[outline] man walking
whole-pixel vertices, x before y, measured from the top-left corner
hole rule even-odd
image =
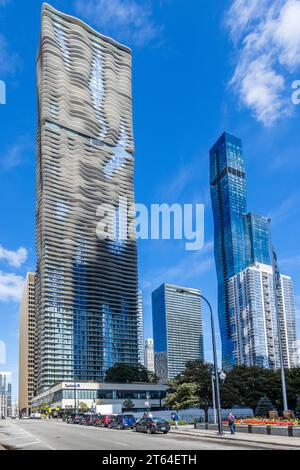
[[[236,434],[235,433],[235,416],[231,413],[229,413],[228,418],[228,422],[231,434],[232,435]]]
[[[180,419],[178,412],[176,411],[177,412],[173,412],[171,416],[171,418],[175,425],[175,427],[178,431],[178,423]]]

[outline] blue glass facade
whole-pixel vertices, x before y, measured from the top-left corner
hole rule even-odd
[[[152,312],[153,330],[155,350],[156,353],[167,352],[167,336],[166,313],[165,288],[165,285],[162,285],[152,293]]]
[[[265,217],[257,216],[253,214],[247,214],[246,176],[243,156],[242,143],[240,139],[225,132],[210,150],[210,176],[211,196],[214,219],[215,260],[218,280],[218,303],[219,321],[222,345],[222,360],[224,369],[234,365],[235,361],[233,352],[232,329],[232,323],[230,317],[229,303],[228,280],[255,262],[270,264],[269,244],[270,236],[269,220]]]
[[[270,241],[271,237],[270,220],[268,217],[261,216],[250,213],[245,216],[247,238],[248,238],[249,253],[250,259],[249,264],[252,264],[256,262],[261,264],[270,265],[272,264],[270,250]]]
[[[153,322],[154,342],[154,349],[156,358],[155,365],[157,375],[162,379],[170,380],[184,371],[186,362],[190,360],[204,360],[202,316],[201,305],[200,290],[182,287],[166,284],[162,284],[152,295]]]

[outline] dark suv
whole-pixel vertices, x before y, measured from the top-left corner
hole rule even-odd
[[[114,428],[122,430],[125,429],[131,429],[135,426],[136,422],[136,421],[135,417],[131,414],[121,414],[123,415],[119,415],[112,421],[111,422],[109,426],[110,428]]]

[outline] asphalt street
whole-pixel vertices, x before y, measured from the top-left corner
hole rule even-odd
[[[6,450],[124,450],[128,451],[133,450],[223,450],[247,450],[250,448],[245,445],[236,445],[231,442],[225,443],[220,443],[215,440],[209,440],[182,436],[170,433],[167,435],[150,435],[138,433],[131,431],[121,431],[67,424],[63,422],[54,420],[49,421],[45,420],[38,421],[28,420],[23,420],[19,421],[9,421],[0,424],[0,443]],[[250,449],[255,449],[252,445]]]

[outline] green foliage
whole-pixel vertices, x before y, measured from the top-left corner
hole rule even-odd
[[[158,379],[156,375],[152,372],[148,371],[145,367],[140,364],[136,367],[133,367],[126,364],[121,363],[117,363],[111,368],[106,371],[105,381],[112,383],[132,383],[136,382],[147,383],[158,383]]]
[[[274,408],[271,402],[267,396],[263,396],[259,401],[257,406],[256,408],[255,415],[258,417],[269,417],[269,412],[273,410],[274,410]]]
[[[281,374],[279,370],[275,371],[270,369],[264,369],[260,367],[248,367],[243,365],[241,366],[235,366],[232,370],[228,371],[224,384],[221,384],[221,396],[222,406],[226,408],[230,408],[234,405],[248,407],[255,411],[260,398],[266,395],[277,409],[283,409],[282,396]],[[295,409],[297,396],[300,389],[300,368],[286,370],[286,381],[289,406],[291,409]]]
[[[295,415],[297,419],[300,419],[300,395],[298,395],[297,400],[295,411]]]
[[[37,411],[43,414],[44,413],[48,413],[49,407],[50,409],[50,404],[45,402],[43,402],[37,407]]]
[[[166,399],[166,402],[169,407],[173,409],[185,409],[191,407],[198,407],[204,409],[206,416],[206,420],[208,420],[208,410],[211,405],[212,407],[212,391],[211,378],[213,367],[211,364],[197,360],[187,362],[185,371],[180,375],[170,382],[170,389]]]
[[[276,409],[283,410],[282,396],[281,375],[279,370],[276,371],[259,367],[250,367],[242,365],[236,366],[226,373],[226,380],[220,384],[221,394],[221,402],[223,408],[231,408],[235,406],[251,408],[254,413],[261,398],[267,396]],[[169,408],[176,409],[182,409],[195,406],[203,409],[207,412],[208,407],[212,407],[212,399],[211,376],[213,370],[213,366],[204,362],[198,361],[191,361],[186,364],[186,370],[171,382],[166,401]],[[295,410],[297,406],[297,396],[299,396],[300,384],[300,368],[286,370],[286,380],[289,405],[290,409]],[[298,412],[300,418],[300,398],[298,398]]]
[[[132,400],[128,399],[123,402],[123,408],[124,410],[128,410],[129,411],[134,409],[134,404]]]
[[[170,409],[176,410],[185,409],[198,406],[197,387],[197,383],[186,383],[180,384],[175,380],[170,383],[172,391],[168,393],[165,401],[167,405]]]
[[[90,409],[86,403],[82,402],[80,402],[79,405],[79,410],[83,412],[88,412]]]

